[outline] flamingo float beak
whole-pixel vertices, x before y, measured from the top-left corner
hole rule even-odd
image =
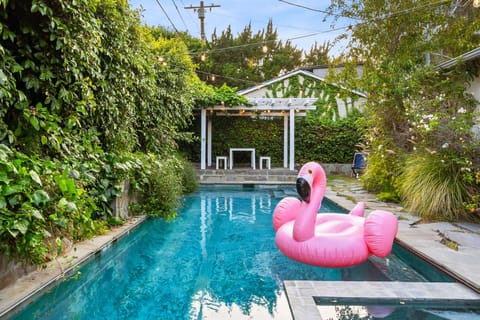
[[[310,201],[310,197],[312,188],[312,184],[313,176],[310,174],[307,175],[299,176],[296,181],[296,186],[297,192],[302,200],[308,203]]]

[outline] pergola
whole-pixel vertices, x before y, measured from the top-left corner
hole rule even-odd
[[[252,117],[260,119],[269,119],[273,117],[284,117],[284,135],[283,158],[284,167],[294,171],[295,137],[295,116],[305,116],[307,110],[315,110],[313,103],[318,99],[314,98],[251,98],[248,106],[225,107],[223,104],[201,109],[201,169],[203,170],[212,165],[212,116],[235,116]]]

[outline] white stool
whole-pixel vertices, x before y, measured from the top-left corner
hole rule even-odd
[[[260,170],[264,169],[263,168],[263,161],[267,162],[266,163],[266,169],[271,169],[271,157],[266,156],[262,156],[259,158],[260,166]]]
[[[220,161],[223,161],[223,168],[226,169],[227,169],[228,165],[228,157],[226,156],[216,156],[216,170],[220,169],[219,168],[219,165]]]

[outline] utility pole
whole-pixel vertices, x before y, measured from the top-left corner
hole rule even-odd
[[[201,39],[204,43],[206,41],[205,30],[204,31],[205,9],[207,8],[211,10],[211,9],[216,7],[220,7],[220,5],[215,5],[213,4],[205,6],[204,1],[200,1],[200,5],[199,6],[195,6],[191,5],[188,7],[184,7],[184,9],[192,9],[197,12],[198,12],[198,17],[200,21],[201,33]]]

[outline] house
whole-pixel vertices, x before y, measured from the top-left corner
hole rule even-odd
[[[480,46],[459,56],[448,60],[441,63],[435,66],[435,70],[448,70],[460,65],[463,65],[475,63],[480,64]],[[475,124],[472,129],[474,134],[477,139],[480,139],[480,76],[478,73],[469,83],[465,90],[473,95],[477,102]]]
[[[295,139],[295,116],[327,117],[334,120],[344,117],[354,110],[362,110],[366,97],[364,93],[346,88],[334,83],[328,83],[324,76],[328,72],[328,67],[312,67],[298,69],[252,87],[237,92],[238,94],[246,97],[249,101],[248,105],[231,107],[227,108],[222,105],[201,109],[201,137],[200,166],[202,170],[212,165],[212,119],[216,116],[239,116],[264,119],[271,119],[275,117],[284,117],[284,131],[283,161],[284,167],[294,171]],[[233,162],[230,158],[230,167]]]
[[[256,86],[242,90],[237,93],[246,97],[254,105],[266,100],[274,104],[285,99],[294,98],[304,98],[315,99],[316,114],[321,117],[329,117],[333,119],[337,119],[345,117],[350,112],[355,109],[362,110],[367,96],[362,92],[345,88],[334,83],[329,83],[325,79],[330,69],[326,66],[319,66],[317,67],[306,67],[294,70],[278,77],[262,83]]]

